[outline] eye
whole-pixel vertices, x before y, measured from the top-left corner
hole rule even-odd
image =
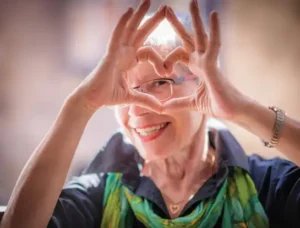
[[[163,80],[158,80],[154,82],[153,81],[153,86],[156,87],[160,87],[168,83],[167,81]]]

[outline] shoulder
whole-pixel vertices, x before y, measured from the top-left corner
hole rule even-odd
[[[65,185],[64,190],[70,190],[75,189],[88,192],[98,188],[101,187],[101,184],[104,180],[104,183],[107,175],[108,174],[100,172],[102,173],[91,173],[79,176],[72,177],[72,179]]]
[[[136,173],[140,171],[138,171],[137,162],[141,162],[141,158],[138,153],[136,149],[132,144],[127,142],[125,137],[122,132],[117,132],[107,142],[96,155],[88,165],[83,172],[83,174],[96,173],[119,173],[117,172],[126,173]]]
[[[290,161],[280,157],[269,158],[265,158],[259,155],[255,154],[248,156],[248,159],[250,166],[252,165],[256,166],[255,165],[261,166],[259,165],[265,166],[265,165],[269,166],[273,166],[277,164],[277,165],[290,166],[297,166],[292,162]]]
[[[92,173],[84,175],[77,177],[73,177],[71,181],[66,184],[61,193],[59,197],[52,216],[49,222],[48,226],[49,228],[66,227],[72,227],[76,228],[83,227],[94,227],[100,224],[101,219],[101,215],[103,204],[103,198],[105,186],[106,178],[107,175],[103,173]]]
[[[106,181],[107,177],[107,173],[92,173],[74,177],[65,185],[62,191],[60,196],[59,201],[68,201],[74,205],[78,206],[79,211],[82,207],[87,205],[92,208],[99,208],[102,204],[102,200],[105,188]]]
[[[267,159],[257,155],[252,155],[248,157],[249,167],[250,167],[249,171],[257,189],[259,198],[267,213],[270,220],[270,225],[275,224],[287,225],[290,224],[292,228],[296,224],[300,224],[299,212],[300,214],[300,168],[292,162],[282,158],[277,158]]]
[[[258,155],[253,155],[249,156],[248,155],[249,171],[251,176],[256,186],[258,191],[261,191],[261,194],[270,192],[268,190],[275,188],[288,189],[298,181],[300,177],[300,168],[292,162],[282,158],[277,157],[270,159],[264,158]]]
[[[261,178],[265,175],[272,179],[273,180],[278,180],[286,177],[292,172],[298,172],[300,171],[299,167],[292,162],[282,158],[277,157],[270,159],[264,158],[258,155],[250,155],[252,156],[248,156],[249,169],[251,177],[256,179]]]

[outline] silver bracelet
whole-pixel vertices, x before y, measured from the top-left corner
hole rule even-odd
[[[276,113],[276,117],[275,122],[273,129],[273,135],[270,141],[271,142],[269,142],[262,140],[265,146],[269,148],[273,148],[274,147],[278,144],[283,127],[285,122],[286,116],[285,112],[281,109],[274,106],[270,106],[269,109],[270,109]]]

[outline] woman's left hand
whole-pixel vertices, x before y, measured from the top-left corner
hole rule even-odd
[[[216,12],[210,13],[210,37],[208,38],[200,16],[200,12],[197,0],[192,0],[190,4],[190,10],[192,18],[193,27],[195,35],[194,38],[190,35],[178,19],[173,11],[169,6],[166,12],[166,17],[181,39],[183,44],[182,46],[172,51],[165,59],[165,66],[169,69],[173,69],[174,64],[177,62],[181,62],[187,65],[193,74],[200,78],[200,84],[197,89],[195,95],[181,98],[173,98],[165,102],[163,106],[163,113],[166,113],[170,110],[177,110],[188,109],[202,112],[209,116],[230,120],[234,118],[242,108],[246,96],[242,95],[222,74],[218,66],[218,60],[220,45],[221,47],[219,20]]]

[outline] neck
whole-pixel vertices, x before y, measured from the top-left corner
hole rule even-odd
[[[188,192],[194,188],[199,188],[203,183],[212,173],[212,152],[209,148],[208,135],[206,128],[206,118],[204,118],[198,131],[195,135],[191,145],[187,148],[181,149],[180,151],[176,151],[170,156],[164,159],[146,162],[142,171],[143,175],[150,177],[161,191],[171,196],[169,192],[175,189],[184,195],[189,194],[193,194],[193,192]]]

